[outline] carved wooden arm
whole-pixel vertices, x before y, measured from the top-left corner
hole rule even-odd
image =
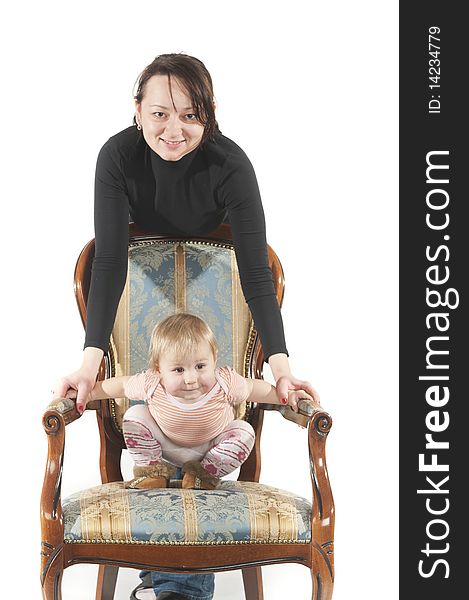
[[[48,437],[48,454],[41,498],[41,524],[43,541],[41,550],[42,570],[44,575],[51,563],[60,552],[63,543],[64,531],[63,515],[61,503],[61,491],[62,471],[65,441],[65,426],[77,419],[81,416],[76,409],[75,400],[67,398],[53,400],[47,408],[43,416],[43,426]]]
[[[264,410],[275,410],[281,413],[283,417],[301,426],[308,428],[308,440],[311,478],[313,495],[312,508],[312,532],[314,543],[313,560],[322,564],[321,568],[326,568],[333,580],[334,574],[334,549],[333,545],[335,512],[334,503],[326,463],[325,446],[327,437],[332,425],[332,420],[329,414],[319,405],[307,399],[300,399],[298,403],[299,413],[294,412],[289,405],[259,404]]]
[[[322,412],[322,407],[318,404],[310,400],[304,398],[298,400],[298,412],[295,412],[290,405],[274,404],[259,404],[259,407],[264,410],[271,410],[279,412],[286,419],[295,423],[301,427],[307,428],[310,421],[316,412]]]
[[[312,512],[312,532],[314,543],[313,561],[322,558],[322,564],[327,565],[332,582],[334,578],[334,533],[335,511],[334,502],[327,469],[325,446],[328,434],[332,426],[332,420],[329,414],[317,407],[310,420],[308,427],[308,436],[311,478],[313,495]]]

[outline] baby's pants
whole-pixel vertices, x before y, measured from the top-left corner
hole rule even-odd
[[[134,462],[138,466],[146,466],[160,463],[163,459],[177,466],[181,466],[188,461],[199,461],[206,471],[217,477],[222,477],[234,471],[247,459],[254,445],[255,435],[252,426],[244,420],[235,420],[228,425],[222,433],[212,440],[199,446],[185,447],[179,446],[168,438],[161,430],[152,416],[147,405],[138,404],[127,410],[123,420],[123,431],[125,442]]]

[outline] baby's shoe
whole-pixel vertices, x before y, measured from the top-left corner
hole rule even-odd
[[[193,489],[212,490],[216,488],[220,480],[206,471],[199,461],[188,461],[183,465],[182,470],[184,473],[181,486],[184,489]]]
[[[134,478],[130,481],[125,483],[125,487],[131,489],[149,489],[164,488],[168,487],[169,480],[171,476],[175,471],[175,468],[168,464],[164,463],[158,463],[158,464],[143,466],[133,466]]]

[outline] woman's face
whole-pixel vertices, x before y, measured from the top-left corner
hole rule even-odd
[[[190,98],[186,93],[177,79],[171,78],[172,99],[171,97],[168,79],[167,75],[155,75],[148,80],[144,89],[144,95],[141,103],[136,102],[137,122],[141,124],[144,138],[148,145],[163,159],[169,161],[176,161],[193,150],[200,144],[204,130],[204,126],[196,120]]]

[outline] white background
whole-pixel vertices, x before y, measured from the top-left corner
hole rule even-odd
[[[335,422],[328,440],[328,463],[336,504],[336,583],[334,600],[389,600],[397,598],[397,80],[397,2],[293,0],[286,2],[146,1],[114,2],[18,2],[1,13],[3,258],[2,263],[3,402],[2,537],[8,553],[0,586],[19,598],[39,598],[39,499],[46,458],[46,439],[40,421],[56,379],[79,366],[83,334],[71,286],[77,253],[93,235],[93,179],[97,153],[107,138],[131,124],[133,112],[132,90],[138,74],[158,53],[185,52],[201,59],[213,76],[220,129],[246,151],[256,170],[266,214],[268,239],[282,261],[287,278],[283,314],[293,373],[312,382]],[[311,497],[306,432],[270,413],[264,420],[262,481]],[[93,413],[68,427],[63,495],[98,482],[98,437]],[[309,570],[293,565],[264,568],[265,600],[312,597]],[[75,566],[64,572],[64,599],[94,599],[95,566]],[[217,574],[216,600],[243,598],[240,573]],[[137,571],[122,570],[115,598],[126,599],[137,582]]]

